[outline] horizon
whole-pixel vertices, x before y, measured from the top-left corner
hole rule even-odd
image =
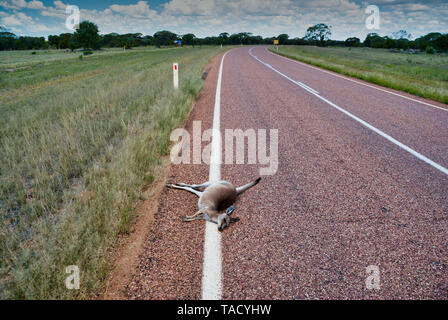
[[[75,5],[80,8],[80,21],[88,20],[98,25],[101,34],[116,33],[122,34],[131,33],[141,33],[145,35],[152,35],[159,30],[168,30],[179,35],[192,33],[201,38],[215,36],[223,32],[233,33],[248,32],[266,38],[286,34],[291,38],[303,38],[308,27],[318,23],[325,23],[332,26],[332,40],[344,40],[350,37],[357,37],[363,40],[370,33],[377,33],[381,36],[390,36],[400,30],[406,30],[414,39],[432,32],[444,33],[448,28],[448,24],[444,18],[448,13],[448,4],[441,0],[421,1],[382,0],[374,2],[343,0],[315,1],[311,3],[301,0],[258,1],[250,0],[171,0],[139,1],[135,0],[93,1],[82,0],[67,2],[42,0],[0,0],[0,24],[19,36],[42,36],[46,38],[50,35],[73,32],[64,25],[68,15],[65,11],[67,5]],[[379,29],[368,29],[365,23],[369,16],[366,12],[367,5],[376,5],[379,9],[381,23]]]

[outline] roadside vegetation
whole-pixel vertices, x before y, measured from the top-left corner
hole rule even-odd
[[[0,299],[67,299],[88,297],[100,288],[108,270],[107,251],[116,243],[118,234],[128,232],[134,213],[134,207],[144,187],[154,181],[154,169],[169,152],[169,133],[183,122],[202,86],[201,73],[208,61],[222,50],[218,47],[189,48],[146,49],[99,53],[87,56],[57,59],[58,55],[49,53],[47,61],[41,51],[39,61],[23,59],[22,53],[9,52],[7,63],[0,63],[0,224]],[[81,290],[67,290],[65,286],[65,267],[77,264],[81,273]],[[173,62],[180,62],[180,89],[174,92],[171,71]],[[21,68],[4,71],[15,66],[15,53]]]
[[[413,54],[402,51],[392,51],[378,48],[340,47],[294,46],[280,46],[278,54],[323,68],[342,74],[364,80],[394,89],[399,90],[444,103],[448,103],[448,54],[413,53]],[[270,47],[271,52],[277,53],[276,48]]]

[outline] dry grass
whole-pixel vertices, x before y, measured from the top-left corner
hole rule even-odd
[[[31,62],[22,69],[12,72],[2,72],[0,104],[0,297],[10,299],[62,299],[85,298],[100,288],[108,269],[106,252],[115,242],[118,233],[126,233],[133,217],[135,200],[140,196],[143,187],[153,181],[155,167],[169,151],[169,133],[183,121],[202,86],[201,73],[207,62],[219,52],[219,48],[138,50],[105,55],[92,55],[82,61],[76,58],[59,60],[51,59],[44,64]],[[65,268],[69,265],[78,265],[81,271],[81,290],[75,291],[65,289]],[[172,90],[171,62],[180,62],[180,88],[176,93]]]

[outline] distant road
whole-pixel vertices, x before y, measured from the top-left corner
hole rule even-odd
[[[222,268],[221,298],[226,299],[448,299],[448,106],[345,77],[273,54],[264,47],[244,48],[229,51],[223,62],[220,109],[220,129],[279,129],[279,167],[276,175],[263,177],[262,182],[241,197],[234,215],[242,220],[222,233],[222,261],[216,261]],[[126,291],[130,298],[165,299],[200,299],[202,294],[204,223],[181,223],[180,216],[195,213],[196,201],[194,195],[171,190],[165,190],[136,275]],[[217,81],[221,56],[213,62],[204,90],[186,127],[191,131],[193,120],[202,120],[202,130],[212,127]],[[209,166],[203,165],[173,166],[169,179],[174,182],[200,183],[209,179]],[[221,177],[239,186],[258,176],[259,165],[221,165]],[[366,290],[366,269],[374,265],[380,270],[380,290]]]

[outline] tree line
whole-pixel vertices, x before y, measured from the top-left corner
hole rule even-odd
[[[193,46],[212,45],[245,45],[272,44],[274,40],[278,40],[280,45],[310,45],[327,46],[364,47],[408,50],[412,49],[425,51],[429,53],[448,51],[448,34],[437,33],[433,32],[411,41],[411,35],[404,30],[399,31],[390,36],[381,36],[376,33],[371,33],[362,41],[356,37],[351,37],[343,41],[331,40],[331,27],[323,23],[308,28],[305,37],[290,38],[288,34],[281,34],[276,37],[269,37],[265,38],[246,32],[231,34],[225,32],[216,36],[200,38],[191,33],[181,35],[165,30],[159,31],[152,35],[145,35],[138,33],[119,34],[115,33],[100,35],[97,25],[88,21],[82,21],[74,33],[64,33],[57,35],[50,35],[47,40],[43,37],[16,36],[4,27],[0,27],[0,50],[20,50],[57,49],[69,49],[73,51],[80,48],[85,49],[94,49],[119,47],[128,49],[141,46],[154,46],[189,45]]]

